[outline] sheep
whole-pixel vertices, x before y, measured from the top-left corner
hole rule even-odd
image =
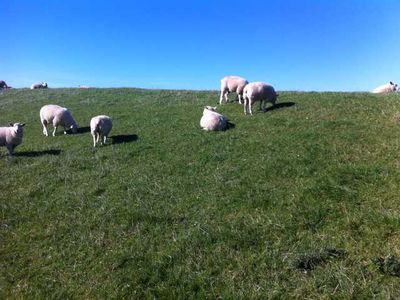
[[[241,77],[235,76],[225,76],[221,81],[221,89],[220,100],[219,104],[221,105],[223,101],[223,97],[225,97],[225,102],[228,102],[228,94],[232,92],[236,92],[238,96],[239,102],[239,104],[242,104],[241,99],[243,95],[243,91],[244,87],[248,84],[247,80]]]
[[[257,101],[260,101],[260,110],[265,111],[266,102],[271,102],[274,107],[277,100],[278,95],[272,86],[268,84],[261,82],[253,82],[246,85],[244,89],[243,95],[244,99],[244,112],[246,116],[248,109],[252,116],[252,104]]]
[[[216,107],[206,106],[205,106],[203,111],[203,115],[200,121],[200,125],[203,129],[207,131],[220,130],[225,130],[228,124],[227,119],[226,117],[216,112]]]
[[[93,138],[93,147],[96,147],[96,142],[98,143],[100,140],[100,144],[106,144],[106,142],[108,135],[112,128],[112,122],[111,118],[105,115],[100,115],[93,117],[90,122],[91,133]]]
[[[26,125],[23,123],[11,123],[10,122],[9,127],[0,127],[0,146],[4,146],[7,148],[8,152],[9,155],[12,156],[15,147],[22,143],[23,133],[23,127]]]
[[[31,85],[30,89],[43,89],[48,88],[48,86],[46,82],[41,82],[43,83],[35,83]]]
[[[78,126],[72,116],[69,110],[60,106],[56,105],[49,104],[44,106],[40,109],[40,115],[41,123],[43,126],[43,134],[48,137],[47,125],[51,122],[54,128],[53,135],[55,137],[57,128],[59,125],[64,127],[64,134],[66,134],[67,127],[71,129],[73,133],[77,133]]]
[[[0,80],[0,90],[3,89],[7,89],[12,87],[8,86],[4,80]]]
[[[386,93],[398,91],[398,84],[395,83],[391,81],[389,83],[382,85],[376,88],[371,92],[373,93]]]

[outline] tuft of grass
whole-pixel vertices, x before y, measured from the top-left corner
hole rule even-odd
[[[280,92],[278,107],[246,117],[237,101],[217,107],[235,126],[223,132],[206,132],[200,129],[199,123],[204,105],[215,105],[219,98],[218,92],[127,89],[56,89],[38,90],[17,89],[0,92],[0,125],[15,122],[26,123],[23,143],[16,148],[14,157],[8,158],[0,147],[0,298],[252,298],[400,298],[400,283],[395,276],[385,276],[371,260],[389,253],[398,257],[400,224],[398,198],[400,191],[400,131],[397,119],[400,109],[399,94],[377,95],[366,93],[326,93]],[[50,103],[67,106],[82,129],[75,135],[58,133],[56,137],[44,137],[39,118],[40,107]],[[114,124],[109,143],[94,150],[88,128],[91,117],[100,114],[112,116]],[[295,267],[312,271],[302,275]],[[337,253],[325,249],[341,249]]]
[[[331,259],[335,258],[338,259],[343,259],[347,253],[343,250],[339,250],[331,248],[327,248],[317,252],[302,255],[297,258],[294,262],[294,267],[299,270],[305,272],[311,271],[320,265],[324,265],[326,263]]]
[[[400,277],[400,261],[396,256],[392,255],[389,255],[385,257],[378,257],[374,259],[373,260],[373,261],[378,267],[381,272],[385,274]]]

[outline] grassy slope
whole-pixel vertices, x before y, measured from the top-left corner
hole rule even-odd
[[[252,117],[243,115],[243,108],[236,103],[230,103],[219,108],[237,127],[224,132],[210,133],[200,130],[198,125],[203,105],[214,105],[218,98],[217,92],[153,91],[129,89],[50,89],[46,90],[12,90],[0,95],[0,125],[12,121],[26,122],[25,139],[14,158],[8,160],[3,147],[0,158],[0,297],[26,297],[83,298],[105,297],[126,298],[165,297],[182,299],[204,297],[246,298],[285,297],[314,298],[333,297],[399,297],[400,283],[398,278],[381,274],[372,262],[373,258],[390,254],[400,255],[399,182],[399,95],[380,96],[360,93],[281,93],[280,102],[296,102],[293,106],[256,114]],[[90,133],[45,138],[42,134],[38,114],[40,107],[49,102],[69,107],[80,126],[88,126],[91,117],[98,114],[113,116],[114,126],[111,135],[128,135],[133,138],[127,143],[115,143],[92,151]],[[326,247],[345,250],[348,254],[343,260],[332,260],[305,274],[295,269],[292,263],[302,254],[315,252]]]

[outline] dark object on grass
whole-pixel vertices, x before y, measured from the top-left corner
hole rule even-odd
[[[128,143],[129,142],[136,141],[138,138],[138,136],[134,134],[132,135],[115,135],[110,137],[112,140],[112,144]]]
[[[46,155],[59,155],[61,152],[61,150],[57,149],[49,149],[51,150],[33,151],[26,151],[15,153],[15,156],[28,157],[38,157]]]
[[[333,258],[341,259],[345,257],[346,253],[344,250],[339,250],[331,248],[327,248],[323,250],[318,252],[308,254],[304,254],[297,258],[294,262],[294,266],[295,268],[304,272],[307,272],[312,270],[319,265],[323,265],[329,260]]]
[[[88,126],[84,127],[78,127],[77,129],[77,133],[80,134],[90,132],[90,127]]]
[[[385,274],[400,277],[400,260],[393,255],[389,255],[385,257],[378,257],[374,259],[373,260],[373,261],[378,267],[381,272]]]
[[[265,109],[264,112],[272,111],[273,110],[282,108],[286,107],[290,107],[296,104],[294,103],[296,102],[278,102],[280,103],[276,103],[276,104]]]

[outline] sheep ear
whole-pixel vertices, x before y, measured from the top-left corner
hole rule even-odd
[[[21,126],[24,127],[25,125],[25,123],[22,123]]]
[[[14,125],[14,124],[10,122],[9,125],[11,127],[15,126]]]
[[[391,85],[395,85],[394,84],[391,80],[390,83]]]
[[[217,109],[217,106],[212,108],[215,110]]]

